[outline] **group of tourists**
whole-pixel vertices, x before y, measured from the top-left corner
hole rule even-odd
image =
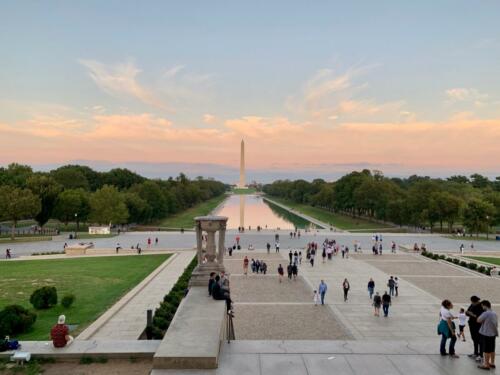
[[[458,316],[452,312],[454,306],[450,300],[446,299],[442,301],[440,312],[440,320],[437,329],[438,334],[441,335],[440,352],[442,356],[449,356],[452,358],[458,358],[455,352],[455,344],[459,336],[465,342],[465,325],[468,324],[471,338],[473,342],[474,351],[468,356],[480,363],[478,367],[485,370],[495,369],[495,341],[499,333],[498,328],[498,318],[496,313],[492,310],[490,301],[481,299],[475,295],[470,297],[470,304],[467,310],[461,308]],[[449,343],[448,352],[446,352],[446,344],[449,338]],[[458,333],[456,327],[455,320],[458,320]]]
[[[295,229],[293,232],[290,232],[290,239],[295,238],[296,238],[300,239],[301,235],[301,234],[300,230]]]
[[[216,300],[225,300],[228,313],[234,310],[232,306],[232,301],[230,297],[229,279],[226,274],[222,271],[219,275],[215,272],[211,272],[208,283],[208,295],[213,297]]]
[[[387,282],[388,291],[386,290],[381,296],[379,291],[375,292],[375,282],[372,277],[368,282],[367,286],[368,294],[373,306],[374,310],[374,316],[379,317],[380,315],[380,311],[381,307],[385,318],[389,316],[389,309],[392,303],[392,297],[399,297],[399,281],[398,277],[391,276]]]

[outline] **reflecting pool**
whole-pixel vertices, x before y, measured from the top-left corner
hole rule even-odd
[[[249,226],[254,230],[258,226],[269,229],[274,229],[278,228],[282,229],[305,228],[310,226],[310,222],[295,215],[279,207],[264,201],[260,195],[231,195],[224,201],[215,214],[228,217],[228,228],[232,228],[245,227],[247,230]]]

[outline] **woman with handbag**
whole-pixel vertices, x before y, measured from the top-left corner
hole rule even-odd
[[[448,355],[452,358],[458,358],[458,355],[455,354],[455,344],[457,340],[456,333],[455,325],[453,321],[455,318],[451,312],[453,305],[450,300],[444,300],[441,307],[440,312],[440,320],[437,331],[440,336],[441,334],[440,352],[442,356]],[[450,341],[448,353],[446,353],[446,343],[449,338]]]

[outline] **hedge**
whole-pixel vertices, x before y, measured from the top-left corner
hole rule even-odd
[[[491,267],[483,266],[484,265],[479,265],[473,262],[467,262],[463,260],[460,260],[456,258],[447,257],[441,254],[435,254],[429,251],[422,251],[420,254],[431,259],[437,260],[441,259],[454,264],[485,274],[489,276],[490,275]]]
[[[186,294],[188,288],[188,284],[192,273],[197,264],[197,258],[195,258],[186,268],[168,294],[164,296],[163,302],[161,302],[159,307],[155,311],[153,318],[152,325],[146,327],[147,334],[151,335],[153,339],[162,339],[170,324],[180,303]]]

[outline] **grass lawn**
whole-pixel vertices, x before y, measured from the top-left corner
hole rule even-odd
[[[75,336],[154,270],[170,256],[169,254],[109,257],[99,257],[64,259],[13,261],[0,261],[0,309],[7,305],[17,304],[33,309],[28,299],[34,290],[43,286],[53,286],[57,288],[59,302],[65,294],[71,293],[75,295],[75,303],[67,310],[60,305],[47,310],[37,310],[37,320],[31,331],[16,338],[27,340],[47,340],[50,329],[56,322],[59,314],[65,314],[67,318],[67,323],[79,326],[72,332]]]
[[[180,228],[189,229],[194,227],[194,217],[199,216],[203,216],[208,214],[214,209],[223,201],[228,197],[224,194],[213,198],[205,202],[199,204],[184,211],[162,220],[158,224],[159,226],[171,228]]]
[[[500,266],[500,258],[498,257],[483,257],[471,256],[467,256],[467,258],[468,258],[495,265]]]
[[[321,221],[325,223],[329,223],[335,227],[345,230],[365,229],[369,230],[370,229],[393,228],[392,226],[357,218],[354,218],[349,216],[331,212],[323,209],[303,204],[296,203],[282,198],[270,197],[270,199],[283,204],[300,212]]]
[[[254,194],[258,191],[254,188],[233,188],[231,191],[232,194],[241,195],[250,194]]]

